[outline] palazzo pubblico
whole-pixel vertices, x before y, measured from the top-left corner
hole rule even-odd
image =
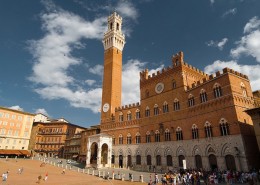
[[[108,17],[108,27],[103,39],[104,51],[104,68],[100,133],[89,137],[87,145],[86,166],[98,165],[96,167],[130,167],[136,170],[147,170],[152,168],[158,170],[178,169],[183,168],[202,168],[208,170],[217,168],[221,170],[230,169],[247,171],[259,164],[259,153],[253,127],[252,118],[244,111],[255,107],[253,95],[248,77],[227,67],[211,76],[190,65],[184,61],[184,53],[180,52],[172,56],[172,65],[149,76],[147,69],[140,73],[140,102],[122,106],[121,102],[122,86],[122,59],[125,37],[121,30],[122,18],[115,12]]]

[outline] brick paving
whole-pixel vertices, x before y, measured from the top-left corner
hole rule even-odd
[[[27,159],[8,159],[0,158],[0,170],[1,176],[4,172],[9,171],[8,178],[6,182],[1,182],[1,184],[10,185],[33,185],[31,184],[37,185],[36,181],[38,176],[40,175],[44,178],[46,173],[48,172],[48,177],[47,181],[41,180],[40,184],[53,185],[95,185],[143,185],[148,183],[135,182],[116,180],[105,180],[96,176],[86,174],[86,173],[79,172],[75,169],[71,170],[67,169],[65,170],[65,174],[62,174],[62,168],[48,164],[40,168],[42,161]],[[19,174],[18,171],[19,168],[23,168],[22,174]]]

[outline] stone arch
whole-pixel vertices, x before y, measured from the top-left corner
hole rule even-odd
[[[202,151],[199,146],[195,145],[193,148],[192,152],[192,156],[198,155],[202,156]]]
[[[208,155],[212,154],[216,155],[217,153],[215,148],[210,144],[206,147],[205,154],[206,156],[210,156]]]
[[[188,98],[190,98],[195,97],[191,94],[189,94]]]
[[[135,154],[136,155],[141,155],[142,157],[142,151],[140,149],[136,149]]]
[[[222,146],[221,151],[221,156],[230,155],[234,155],[234,153],[231,147],[228,143],[226,143]]]
[[[154,151],[154,156],[158,155],[162,156],[162,152],[163,152],[161,148],[157,147]]]
[[[118,153],[118,157],[120,155],[124,155],[124,153],[122,149],[120,148],[117,153]]]
[[[115,155],[115,150],[113,149],[112,148],[111,155]]]
[[[215,83],[213,86],[213,88],[220,87],[222,86],[218,83]]]
[[[128,155],[132,155],[132,150],[129,148],[127,148],[126,153],[125,152],[126,156]]]
[[[182,146],[179,146],[176,151],[176,156],[177,156],[181,155],[186,156],[186,153]]]
[[[167,147],[164,151],[164,156],[170,155],[173,156],[173,152],[171,148],[169,147]]]
[[[145,152],[146,157],[148,155],[152,155],[151,149],[149,148],[147,148]]]

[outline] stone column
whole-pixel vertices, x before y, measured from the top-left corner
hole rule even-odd
[[[100,143],[98,143],[99,145],[98,144],[97,155],[97,168],[101,168],[102,167],[101,160],[101,153],[102,149],[100,145]]]
[[[90,161],[91,155],[90,146],[87,146],[86,160],[86,167],[90,167],[91,166]]]

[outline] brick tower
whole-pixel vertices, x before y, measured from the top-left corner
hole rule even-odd
[[[115,12],[108,17],[108,29],[104,36],[103,42],[104,48],[104,65],[103,82],[102,101],[101,118],[101,122],[105,122],[110,120],[114,115],[116,107],[121,106],[121,102],[122,80],[122,53],[125,42],[125,37],[121,30],[122,22],[122,18]]]

